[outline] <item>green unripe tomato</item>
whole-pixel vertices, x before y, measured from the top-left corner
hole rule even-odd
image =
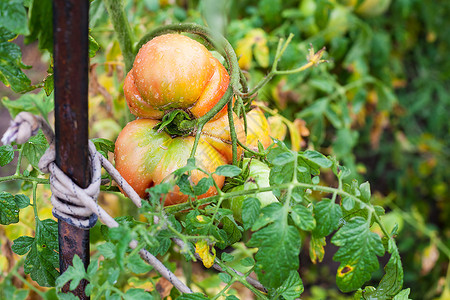
[[[230,192],[250,190],[260,188],[269,187],[270,185],[269,181],[270,169],[267,165],[258,160],[254,159],[244,158],[243,161],[243,169],[245,169],[250,162],[249,171],[249,175],[244,184],[235,187],[229,190]],[[268,192],[263,192],[252,195],[246,195],[240,196],[225,200],[222,204],[224,208],[228,208],[233,211],[233,215],[236,221],[242,223],[242,208],[244,201],[250,197],[255,197],[260,201],[261,205],[260,207],[262,208],[270,204],[278,201],[277,199],[271,191],[266,191]]]

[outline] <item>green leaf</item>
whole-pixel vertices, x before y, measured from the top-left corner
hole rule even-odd
[[[284,281],[288,279],[290,272],[298,269],[299,263],[299,255],[301,243],[301,237],[298,230],[295,227],[288,224],[288,216],[289,208],[278,203],[274,203],[262,209],[263,215],[259,218],[264,220],[258,226],[262,224],[268,225],[253,233],[248,245],[250,247],[257,247],[258,251],[255,257],[256,261],[255,270],[261,283],[268,288],[275,288],[280,286]]]
[[[187,165],[174,171],[174,174],[177,176],[179,176],[189,171],[196,170],[197,168],[195,164],[195,159],[193,158],[189,158],[187,161]]]
[[[98,246],[97,248],[101,255],[102,255],[107,259],[111,259],[115,258],[115,245],[109,242],[105,242],[105,243]]]
[[[119,268],[115,268],[111,267],[110,269],[109,267],[107,274],[108,274],[107,281],[112,285],[114,285],[117,281],[121,273]]]
[[[239,175],[242,171],[240,168],[234,165],[222,165],[224,166],[220,166],[216,169],[215,173],[220,176],[231,177],[233,177]]]
[[[179,188],[181,193],[194,197],[195,195],[191,183],[187,174],[183,174],[177,179],[176,184],[177,184]]]
[[[232,217],[233,216],[226,216],[221,219],[221,223],[223,224],[223,228],[222,228],[226,233],[226,240],[222,243],[218,243],[217,246],[222,249],[239,241],[242,237],[242,231],[243,231],[242,227],[238,226]]]
[[[198,196],[201,195],[205,194],[214,183],[213,184],[213,179],[210,177],[205,177],[201,179],[200,180],[197,185],[194,186],[194,194]]]
[[[12,194],[5,192],[0,192],[0,224],[4,225],[8,225],[12,223],[17,223],[19,220],[19,208],[16,203],[15,198]]]
[[[43,88],[45,92],[46,96],[50,96],[54,89],[54,73],[50,74],[44,79],[44,86]]]
[[[292,219],[298,228],[299,228],[306,231],[310,231],[314,229],[316,225],[316,221],[313,216],[311,211],[307,208],[301,205],[297,205],[293,207],[290,215]]]
[[[97,151],[102,154],[105,158],[108,158],[108,152],[114,153],[115,147],[115,143],[107,139],[101,138],[95,138],[90,140],[95,144],[95,146]]]
[[[398,249],[394,242],[391,238],[389,241],[389,251],[391,254],[390,258],[384,269],[385,270],[385,274],[381,280],[376,290],[368,291],[364,294],[367,299],[373,299],[386,300],[390,299],[400,291],[403,285],[403,272],[402,265]]]
[[[337,272],[336,281],[338,286],[341,291],[346,292],[354,291],[361,287],[364,283],[371,278],[371,273],[379,268],[377,256],[382,256],[384,253],[384,248],[379,235],[370,231],[370,222],[361,217],[355,217],[336,232],[331,241],[335,245],[340,247],[332,259],[341,262]]]
[[[178,296],[177,300],[209,300],[209,298],[205,297],[203,294],[199,293],[194,293],[190,294],[182,294],[179,298]]]
[[[296,271],[291,271],[287,280],[278,288],[277,289],[277,293],[282,295],[286,300],[293,300],[298,299],[303,292],[304,291],[304,287],[302,281],[298,272]]]
[[[30,138],[29,141],[24,144],[23,149],[23,154],[28,160],[33,167],[38,170],[39,169],[38,165],[40,159],[47,149],[48,147],[48,143],[45,137],[41,131],[37,134],[37,135]]]
[[[25,42],[30,43],[37,39],[39,43],[38,45],[39,49],[44,50],[48,50],[51,54],[53,51],[53,21],[51,17],[49,17],[53,15],[52,2],[51,0],[34,0],[30,8],[30,15],[29,22],[30,34],[26,37]]]
[[[27,18],[27,14],[22,0],[0,0],[0,23],[10,31],[19,34],[23,34],[25,35],[29,33],[28,26]]]
[[[233,260],[234,258],[234,256],[226,252],[223,252],[221,256],[221,260],[224,262],[228,262]]]
[[[365,182],[360,185],[359,189],[361,193],[361,198],[364,202],[369,203],[371,198],[371,195],[370,186],[369,182]]]
[[[11,248],[13,252],[19,255],[24,255],[29,252],[34,243],[34,239],[33,237],[25,236],[18,237],[20,238],[15,239]]]
[[[30,205],[30,199],[26,195],[20,194],[18,194],[14,196],[14,199],[19,209],[22,209]]]
[[[241,265],[245,267],[253,267],[253,266],[255,263],[254,259],[251,257],[247,257],[241,260],[240,261]]]
[[[316,151],[311,150],[307,150],[299,155],[303,156],[302,157],[318,165],[323,168],[330,168],[332,165],[332,161],[327,158],[322,154]]]
[[[56,278],[60,275],[56,268],[59,268],[58,245],[58,223],[50,219],[37,221],[36,236],[28,254],[25,260],[24,268],[25,274],[30,274],[31,278],[41,286],[54,286]]]
[[[87,275],[82,261],[78,255],[74,255],[72,263],[73,265],[68,267],[67,270],[56,279],[56,287],[61,288],[68,282],[71,281],[70,284],[70,290],[74,290],[79,284],[82,279],[87,279]]]
[[[126,300],[137,300],[135,299],[144,300],[150,300],[154,299],[152,295],[144,290],[145,289],[130,289],[125,293],[124,298]]]
[[[95,56],[97,52],[100,48],[100,46],[94,38],[89,34],[88,36],[89,44],[89,57],[91,58]]]
[[[28,67],[22,63],[22,53],[20,47],[16,44],[10,42],[8,41],[13,39],[15,35],[7,31],[4,27],[0,26],[0,79],[6,86],[10,86],[13,91],[17,93],[21,93],[29,91],[34,89],[35,87],[31,85],[31,81],[21,69]]]
[[[0,23],[8,30],[17,34],[21,34],[25,35],[29,33],[28,26],[27,14],[22,0],[0,0]]]
[[[0,166],[2,166],[2,167],[10,163],[14,158],[14,148],[10,145],[4,145],[0,147]]]
[[[410,288],[406,288],[408,289],[405,289],[398,293],[393,299],[394,300],[410,300],[409,298],[410,292]]]
[[[260,209],[261,204],[259,200],[253,197],[248,197],[250,198],[245,199],[242,206],[242,217],[244,229],[246,230],[252,227],[259,215]]]
[[[225,273],[219,273],[218,275],[221,280],[226,283],[229,283],[231,280],[231,276],[229,274]]]
[[[295,157],[294,156],[291,152],[284,152],[282,153],[281,153],[271,160],[271,163],[275,165],[280,166],[287,164],[294,161]]]
[[[137,253],[132,255],[128,256],[127,261],[127,266],[133,273],[138,274],[145,273],[149,272],[152,268],[153,267],[148,264],[147,264]]]
[[[318,236],[324,237],[330,234],[334,230],[338,228],[342,217],[342,212],[341,207],[330,199],[324,199],[317,203],[314,208],[314,212],[316,221],[316,227],[313,232]]]
[[[92,281],[96,275],[99,267],[98,261],[96,260],[91,260],[90,264],[89,264],[86,273],[87,271],[87,276],[89,281]],[[88,287],[85,288],[88,289]]]
[[[112,240],[117,242],[115,250],[115,256],[117,263],[121,269],[124,269],[124,263],[125,254],[128,249],[128,245],[131,240],[131,237],[130,230],[127,223],[121,223],[122,226],[113,228],[109,228],[108,232],[109,236]]]
[[[41,92],[37,94],[28,94],[22,95],[18,100],[12,100],[5,98],[2,99],[2,104],[6,107],[13,118],[19,113],[23,111],[29,112],[33,114],[41,114],[46,120],[48,115],[54,108],[54,100],[53,95],[47,97],[44,92]]]
[[[354,198],[348,197],[344,197],[342,200],[342,206],[344,209],[344,210],[348,211],[352,210],[355,206],[355,202]]]
[[[286,147],[281,147],[272,148],[267,157],[270,163],[275,165],[270,170],[270,174],[269,178],[270,186],[274,186],[292,182],[294,174],[294,161],[287,158],[291,156],[294,158],[297,156],[297,167],[302,169],[302,171],[297,172],[297,178],[298,182],[310,184],[312,183],[311,179],[311,175],[316,175],[319,173],[319,169],[315,163],[308,161]],[[301,199],[305,191],[305,188],[294,188],[292,195],[295,199]],[[280,190],[274,190],[273,192],[275,196],[280,195]],[[278,164],[277,165],[273,163],[274,161]],[[280,159],[281,156],[285,159]],[[288,153],[290,154],[283,154]]]

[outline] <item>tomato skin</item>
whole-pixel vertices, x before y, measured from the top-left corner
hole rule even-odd
[[[118,137],[115,144],[115,158],[116,168],[122,176],[135,190],[142,199],[146,197],[146,189],[171,179],[172,172],[186,165],[188,159],[195,140],[193,136],[171,138],[166,132],[158,132],[152,128],[160,121],[149,119],[138,119],[127,124]],[[217,120],[208,122],[202,132],[195,156],[197,166],[210,173],[214,172],[218,166],[231,163],[232,152],[231,145],[230,131],[228,122],[227,114]],[[186,202],[189,196],[182,194],[176,186],[166,197],[164,205],[166,206]],[[243,125],[235,115],[235,127],[239,138],[245,140]],[[194,169],[190,179],[195,184],[208,175]],[[224,177],[213,174],[213,178],[220,189],[224,183]],[[216,188],[212,187],[198,198],[203,198],[217,194]]]
[[[124,92],[126,100],[131,112],[138,117],[146,118],[159,119],[167,112],[174,109],[182,109],[188,111],[196,118],[203,116],[220,100],[228,87],[229,81],[229,76],[226,70],[220,63],[203,45],[188,37],[178,34],[166,34],[154,38],[141,47],[136,57],[132,68],[126,77],[124,85]],[[215,117],[218,118],[226,112],[225,108]]]
[[[249,175],[245,183],[230,189],[230,192],[248,190],[260,188],[269,187],[270,186],[269,179],[270,173],[270,169],[267,165],[260,161],[255,159],[244,158],[243,161],[244,168],[250,163],[249,171]],[[225,200],[223,203],[223,206],[232,210],[235,220],[242,223],[242,206],[245,200],[250,197],[254,197],[258,199],[261,204],[260,209],[270,204],[278,201],[277,199],[271,191],[266,192],[258,193],[254,195],[250,195],[240,196]]]
[[[246,142],[247,147],[253,150],[258,151],[258,140],[262,144],[265,149],[272,144],[272,140],[270,136],[271,132],[269,123],[263,112],[260,108],[255,108],[247,113],[247,135]]]

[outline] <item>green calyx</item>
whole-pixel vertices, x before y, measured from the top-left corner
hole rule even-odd
[[[194,130],[195,122],[189,114],[183,110],[177,109],[165,114],[161,121],[153,128],[159,132],[164,131],[172,136],[184,136],[188,135],[193,134]]]

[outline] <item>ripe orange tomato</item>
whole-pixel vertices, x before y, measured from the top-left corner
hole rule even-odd
[[[132,68],[126,77],[124,85],[124,92],[126,100],[131,112],[138,117],[157,119],[161,119],[165,113],[174,109],[183,109],[196,118],[203,116],[221,99],[228,87],[229,81],[229,76],[223,65],[200,43],[188,37],[178,34],[166,34],[154,38],[141,47],[136,57]],[[226,107],[215,117],[218,118],[226,112]]]
[[[164,132],[159,132],[153,128],[159,121],[148,119],[138,119],[127,124],[120,134],[115,144],[115,158],[116,168],[123,177],[135,190],[141,198],[146,198],[146,189],[171,179],[172,172],[186,165],[195,139],[193,136],[186,136],[172,137]],[[232,152],[230,130],[227,113],[218,119],[208,122],[203,128],[202,133],[195,156],[197,166],[210,173],[214,172],[218,166],[232,163]],[[166,197],[164,205],[171,205],[188,201],[188,196],[182,194],[176,186]],[[234,122],[238,138],[241,142],[245,142],[245,132],[241,122],[235,115]],[[192,172],[190,180],[195,184],[208,175],[196,170]],[[213,178],[220,189],[223,185],[224,177],[213,174]],[[213,186],[207,192],[198,198],[208,197],[217,193]],[[242,149],[238,147],[238,156],[242,155]]]

